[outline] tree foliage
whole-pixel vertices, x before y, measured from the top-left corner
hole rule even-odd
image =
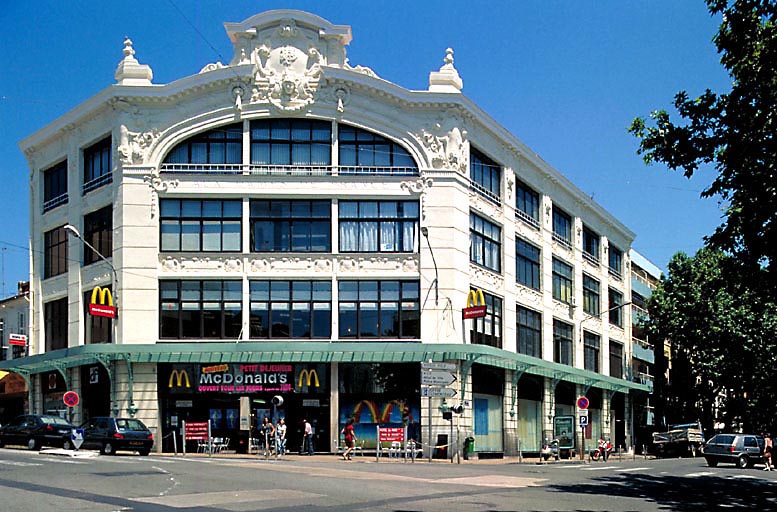
[[[680,252],[673,257],[668,266],[668,275],[663,277],[648,303],[649,319],[646,328],[651,339],[668,340],[671,346],[671,360],[658,355],[656,393],[660,398],[655,414],[670,424],[700,418],[706,429],[712,429],[714,420],[722,420],[728,428],[740,426],[748,431],[766,429],[777,431],[777,387],[773,365],[777,357],[777,308],[768,285],[754,286],[767,272],[759,267],[753,268],[736,258],[715,250],[702,249],[692,258]],[[670,360],[669,380],[662,377]]]
[[[708,11],[713,15],[722,15],[723,20],[713,40],[732,81],[731,92],[717,95],[708,89],[693,100],[685,90],[675,96],[673,105],[682,121],[676,124],[665,110],[653,111],[650,126],[643,117],[634,119],[629,131],[640,139],[639,153],[647,164],[662,163],[674,170],[681,170],[689,178],[704,164],[714,165],[717,175],[709,187],[702,192],[702,197],[720,197],[726,205],[724,221],[708,239],[708,245],[734,254],[747,263],[763,265],[770,270],[769,276],[773,284],[777,282],[777,104],[777,2],[773,0],[707,0]]]

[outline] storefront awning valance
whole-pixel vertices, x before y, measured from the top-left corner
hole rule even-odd
[[[26,375],[35,374],[98,363],[106,365],[113,361],[127,361],[133,363],[378,363],[417,363],[431,361],[460,361],[481,364],[618,392],[651,391],[647,385],[604,375],[484,345],[434,344],[395,342],[243,342],[236,343],[208,342],[176,343],[146,345],[86,345],[0,362],[0,369]]]

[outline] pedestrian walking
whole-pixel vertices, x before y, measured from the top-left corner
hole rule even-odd
[[[354,429],[353,425],[354,421],[353,418],[349,418],[341,432],[344,436],[345,446],[346,444],[346,449],[343,455],[343,460],[351,460],[351,453],[354,449],[355,443],[357,440]]]
[[[313,436],[313,429],[311,424],[305,419],[303,421],[304,425],[303,444],[303,448],[304,450],[305,440],[307,443],[307,449],[308,455],[314,455]]]
[[[269,418],[265,416],[260,429],[260,433],[262,441],[264,445],[264,455],[268,456],[271,449],[271,442],[275,435],[275,428]]]
[[[276,428],[276,439],[277,453],[280,455],[285,455],[286,451],[286,436],[287,428],[284,417],[280,419]]]
[[[764,453],[765,471],[772,471],[773,469],[772,457],[773,447],[773,440],[770,434],[766,433],[764,436],[765,445],[764,448]]]

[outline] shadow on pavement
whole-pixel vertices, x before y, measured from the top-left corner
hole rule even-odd
[[[731,475],[721,476],[704,475],[691,477],[675,476],[661,476],[646,474],[633,474],[601,477],[594,480],[595,483],[562,485],[550,485],[547,489],[558,492],[631,498],[652,501],[669,510],[680,511],[690,511],[726,509],[774,510],[777,502],[777,488],[774,481],[760,478],[754,474],[737,472],[733,470]]]

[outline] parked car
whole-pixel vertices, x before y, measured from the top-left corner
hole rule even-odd
[[[714,467],[720,462],[736,464],[740,468],[752,467],[756,462],[763,462],[764,447],[765,445],[764,439],[760,436],[752,434],[717,434],[705,443],[703,454],[709,466]]]
[[[72,447],[71,436],[73,425],[61,417],[52,415],[20,415],[6,425],[0,428],[0,447],[8,444],[13,445],[24,445],[31,450],[37,450],[44,446],[62,447],[68,449]]]
[[[109,455],[114,455],[117,450],[136,451],[143,456],[148,455],[154,442],[153,435],[147,427],[139,420],[132,418],[95,417],[80,426],[84,431],[82,448],[99,449],[102,454]]]

